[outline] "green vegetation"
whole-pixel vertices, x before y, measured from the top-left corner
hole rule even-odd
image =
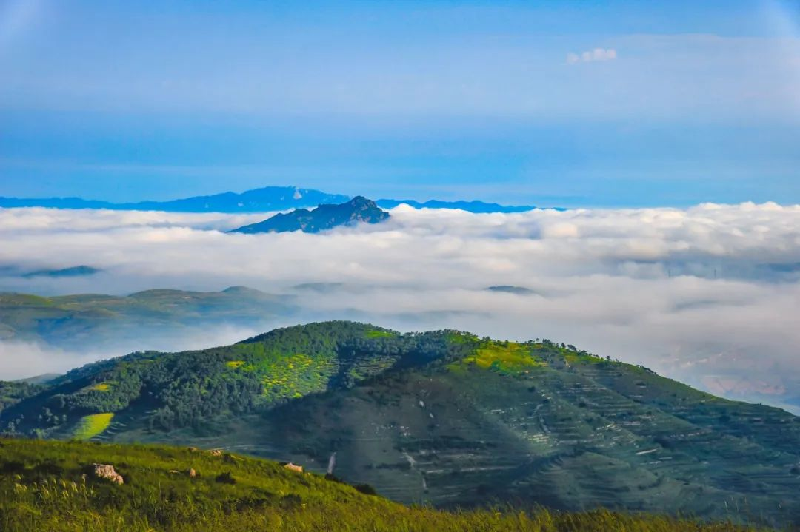
[[[24,399],[35,396],[45,390],[46,387],[41,385],[22,382],[6,382],[0,381],[0,414],[3,409],[15,404]]]
[[[394,337],[396,333],[390,331],[379,329],[367,331],[365,336],[368,338],[389,338]]]
[[[493,510],[445,512],[422,507],[407,508],[378,496],[361,494],[369,487],[356,488],[313,474],[290,471],[273,462],[228,454],[218,455],[186,448],[145,446],[95,445],[82,443],[0,440],[0,529],[6,532],[50,531],[55,532],[101,532],[123,530],[133,532],[185,532],[201,530],[205,532],[240,532],[258,530],[297,532],[379,531],[436,532],[475,531],[564,532],[736,532],[755,531],[727,523],[705,524],[665,517],[614,513],[602,510],[576,514]],[[122,485],[92,475],[95,463],[112,465],[123,478]]]
[[[474,364],[483,369],[490,369],[510,373],[514,373],[526,370],[533,367],[545,367],[545,363],[533,355],[531,347],[521,343],[488,341],[482,343],[476,350],[474,355],[466,357],[456,364]]]
[[[100,435],[109,427],[114,416],[113,413],[90,414],[81,419],[76,428],[73,437],[78,440],[88,440],[96,437]]]
[[[252,455],[299,463],[322,474],[335,452],[335,475],[353,484],[369,484],[396,502],[470,508],[512,503],[522,509],[541,505],[570,512],[601,507],[781,526],[800,525],[800,420],[776,408],[723,400],[662,377],[645,368],[603,359],[568,345],[542,340],[520,343],[497,341],[455,331],[400,333],[353,322],[328,322],[278,329],[230,346],[178,353],[143,352],[82,367],[36,389],[7,385],[11,397],[0,415],[0,429],[7,435],[70,440],[80,434],[98,441],[167,443],[234,450]],[[114,414],[111,425],[87,422],[100,414]]]

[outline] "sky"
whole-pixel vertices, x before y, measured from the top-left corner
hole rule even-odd
[[[273,185],[293,185],[339,193],[401,199],[478,199],[508,203],[572,207],[637,207],[773,201],[784,205],[800,203],[800,2],[783,0],[548,2],[410,0],[358,2],[186,1],[167,2],[0,0],[0,195],[22,197],[70,196],[117,201],[172,198]]]

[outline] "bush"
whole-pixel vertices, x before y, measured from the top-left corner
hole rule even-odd
[[[376,492],[375,488],[368,484],[359,484],[354,486],[355,489],[361,493],[367,495],[377,495],[377,490]]]
[[[34,469],[35,472],[42,475],[46,475],[59,476],[63,475],[64,471],[63,467],[57,463],[53,461],[47,461],[37,465]]]
[[[234,485],[236,484],[236,480],[230,472],[224,472],[216,477],[216,482],[225,484]]]

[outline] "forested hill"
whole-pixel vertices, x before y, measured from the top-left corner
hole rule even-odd
[[[758,516],[769,524],[788,525],[800,516],[800,421],[780,409],[722,400],[659,376],[644,368],[600,358],[567,345],[540,340],[518,343],[492,340],[453,330],[403,334],[370,325],[347,322],[326,322],[275,330],[230,346],[182,353],[137,353],[77,369],[41,388],[9,388],[0,424],[8,435],[119,441],[149,441],[224,448],[299,463],[320,473],[334,466],[336,475],[350,482],[372,484],[381,493],[397,501],[472,506],[500,502],[575,510],[597,506],[678,513],[714,518]]]
[[[0,412],[0,423],[8,433],[31,434],[46,437],[71,437],[79,433],[86,420],[94,415],[125,418],[132,422],[145,422],[150,430],[168,430],[200,424],[216,415],[264,410],[311,393],[349,387],[398,365],[409,366],[421,365],[432,360],[456,357],[468,352],[467,344],[448,341],[453,333],[439,332],[403,335],[372,326],[347,322],[327,322],[275,330],[233,345],[199,351],[175,353],[141,352],[84,366],[54,380],[46,390]]]

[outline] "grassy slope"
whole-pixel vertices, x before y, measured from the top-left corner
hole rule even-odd
[[[183,448],[107,445],[38,441],[0,440],[0,529],[9,532],[37,530],[83,532],[122,530],[131,532],[176,531],[236,532],[257,530],[309,532],[322,530],[351,532],[385,530],[414,531],[564,531],[715,532],[744,530],[728,524],[704,525],[662,517],[625,515],[602,511],[580,514],[482,511],[450,513],[424,508],[407,508],[377,496],[363,495],[351,487],[311,474],[290,472],[273,462],[232,455],[213,456],[209,453]],[[122,486],[82,476],[91,463],[112,464],[126,480]],[[227,473],[236,484],[219,482],[218,477]],[[191,467],[198,476],[192,479],[187,473]]]

